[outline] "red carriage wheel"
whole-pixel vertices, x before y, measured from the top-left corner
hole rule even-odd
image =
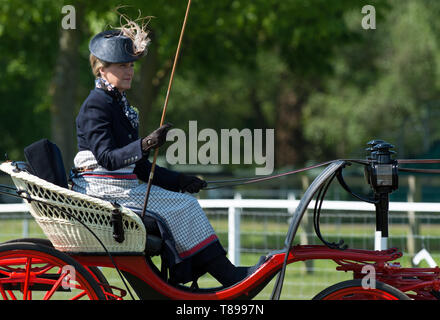
[[[105,296],[98,283],[86,269],[71,257],[48,246],[34,243],[18,243],[5,243],[0,245],[0,298],[4,300],[47,300],[51,299],[62,300],[77,300],[81,299],[100,300],[106,300]]]
[[[101,287],[104,292],[105,292],[108,299],[113,300],[113,291],[108,281],[104,275],[98,267],[94,266],[87,266],[85,270],[89,271]],[[20,242],[33,243],[47,246],[51,248],[54,248],[50,240],[41,238],[21,238],[17,239],[9,240],[3,243],[15,243]]]
[[[313,300],[411,300],[409,297],[399,290],[391,286],[381,282],[376,281],[375,288],[364,288],[361,280],[356,279],[354,280],[350,280],[338,283],[325,289],[314,297]]]

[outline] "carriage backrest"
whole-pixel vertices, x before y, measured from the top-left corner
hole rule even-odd
[[[68,187],[67,177],[60,149],[53,143],[47,139],[44,138],[33,143],[24,149],[24,153],[32,174],[44,180],[64,188]]]

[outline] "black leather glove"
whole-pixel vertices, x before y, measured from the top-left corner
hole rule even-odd
[[[186,175],[182,173],[180,173],[179,178],[179,189],[183,192],[196,193],[200,191],[200,189],[205,188],[207,185],[206,181],[200,179],[195,176]]]
[[[144,154],[148,153],[149,150],[155,148],[153,149],[158,148],[163,145],[166,141],[166,136],[169,129],[173,127],[171,123],[166,123],[159,128],[154,131],[146,137],[141,140],[141,147]]]

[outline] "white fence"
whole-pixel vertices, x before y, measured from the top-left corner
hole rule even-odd
[[[228,211],[228,251],[229,257],[234,264],[240,265],[240,257],[241,247],[240,240],[241,230],[240,226],[242,209],[282,209],[292,214],[298,205],[300,200],[290,199],[242,199],[238,193],[234,199],[200,199],[199,202],[202,208],[207,209],[223,209]],[[440,203],[393,202],[390,202],[389,209],[390,213],[396,212],[421,213],[440,213]],[[329,201],[323,201],[322,210],[360,212],[365,211],[374,212],[374,205],[369,203],[356,201]],[[1,215],[15,213],[14,218],[23,218],[23,226],[22,235],[26,238],[29,234],[29,214],[23,214],[28,212],[28,206],[24,203],[14,203],[12,204],[0,204],[0,220],[7,217],[11,219],[10,215],[3,217]],[[315,203],[313,200],[308,208],[313,209]]]
[[[241,209],[250,208],[281,209],[285,209],[292,213],[298,205],[300,200],[276,199],[268,200],[270,199],[242,199],[238,196],[234,199],[211,199],[199,200],[200,205],[204,208],[221,208],[228,209],[228,250],[231,261],[235,264],[240,265],[240,219]],[[440,213],[440,203],[428,203],[390,202],[389,209],[390,213],[395,212],[419,212]],[[356,201],[323,201],[322,210],[341,211],[375,211],[374,205],[369,203]],[[315,201],[312,201],[309,206],[310,209],[314,209]]]

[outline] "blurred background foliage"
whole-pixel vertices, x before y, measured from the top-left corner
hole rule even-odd
[[[213,1],[193,0],[165,120],[172,122],[175,127],[187,130],[189,121],[197,119],[198,129],[245,128],[275,128],[275,161],[277,169],[302,166],[309,162],[362,156],[366,142],[375,138],[382,138],[394,144],[399,157],[423,156],[433,152],[440,138],[440,37],[440,2],[433,0],[380,1],[342,0],[277,0],[265,1],[221,0]],[[83,0],[0,0],[0,152],[7,153],[10,159],[23,159],[23,147],[45,136],[59,145],[69,169],[76,151],[75,116],[94,84],[88,61],[88,43],[94,34],[120,24],[115,7],[127,5],[120,10],[134,19],[141,12],[142,16],[154,16],[149,23],[153,40],[147,57],[136,63],[136,76],[128,96],[131,103],[141,111],[141,135],[146,135],[159,125],[172,64],[187,3],[182,0],[87,1]],[[376,8],[376,30],[363,30],[361,8],[368,3]],[[76,13],[76,30],[62,29],[61,24],[64,5],[74,5]]]

